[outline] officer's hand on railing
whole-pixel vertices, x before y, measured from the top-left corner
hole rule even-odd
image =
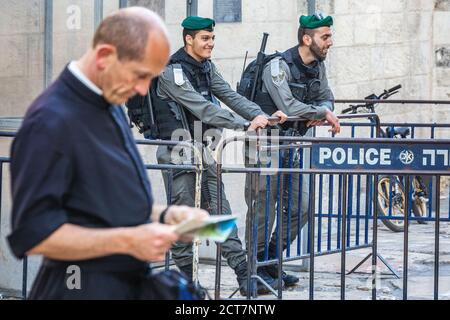
[[[250,126],[249,126],[247,131],[254,131],[260,128],[262,129],[266,127],[267,126],[269,122],[267,118],[265,116],[261,115],[257,116],[251,121],[251,122]]]
[[[197,208],[187,206],[183,205],[184,206],[171,205],[168,209],[165,217],[164,218],[164,222],[167,224],[174,225],[178,224],[187,220],[204,220],[209,217],[209,213],[205,210]]]
[[[326,122],[326,120],[310,120],[309,122],[308,120],[307,127],[320,126],[325,124]]]
[[[340,133],[340,125],[339,120],[333,112],[327,109],[325,118],[330,125],[331,125],[331,129],[327,130],[332,133],[336,134]]]
[[[281,111],[279,110],[277,111],[271,115],[271,118],[275,117],[279,119],[277,120],[270,120],[269,123],[270,126],[274,126],[278,124],[282,124],[286,121],[288,120],[288,116],[284,113]]]

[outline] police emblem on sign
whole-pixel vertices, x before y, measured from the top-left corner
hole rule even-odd
[[[400,161],[404,164],[407,165],[411,164],[414,160],[414,153],[410,150],[402,150],[399,156]]]

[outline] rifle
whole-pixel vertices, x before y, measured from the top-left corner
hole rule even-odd
[[[255,63],[256,67],[255,77],[256,77],[255,81],[254,81],[250,97],[250,100],[253,101],[255,100],[256,90],[257,86],[260,84],[261,80],[261,76],[263,69],[264,54],[267,42],[267,39],[269,35],[268,33],[264,32],[262,41],[260,49],[257,55],[257,58]]]
[[[149,122],[150,134],[147,132],[144,133],[144,137],[147,139],[154,139],[154,138],[159,136],[159,131],[157,126],[156,123],[153,110],[153,107],[150,95],[150,88],[147,92],[147,97],[146,95],[147,101],[147,110],[149,114]]]

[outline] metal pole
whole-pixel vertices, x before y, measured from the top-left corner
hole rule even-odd
[[[103,18],[103,0],[95,0],[94,5],[94,29],[96,29],[98,25],[99,25]]]
[[[172,195],[173,175],[173,170],[168,170],[167,175],[167,201],[166,199],[167,206],[170,206],[172,201]],[[170,266],[170,252],[168,252],[166,253],[165,262],[165,271],[168,271]]]
[[[407,297],[408,271],[408,240],[409,242],[408,235],[409,216],[410,204],[409,206],[410,198],[410,176],[405,176],[405,194],[404,217],[404,247],[403,276],[403,300],[407,300],[408,296]]]
[[[444,104],[442,105],[450,104],[450,100],[423,100],[393,99],[387,100],[385,99],[336,99],[332,101],[335,103],[345,103],[352,104],[361,103],[376,104],[380,103],[385,104],[432,104],[437,105]]]
[[[256,259],[254,254],[257,250],[257,240],[254,240],[254,236],[253,236],[255,224],[255,207],[253,204],[256,191],[254,191],[255,178],[255,174],[251,173],[249,179],[250,180],[249,185],[249,213],[250,217],[247,221],[247,227],[246,225],[247,235],[247,244],[249,248],[247,248],[247,284],[246,282],[247,290],[247,300],[250,300],[252,295],[252,277],[255,273],[255,269]]]
[[[440,218],[440,176],[436,176],[435,208],[435,247],[434,270],[434,300],[438,300],[439,292],[439,240]]]
[[[283,285],[282,278],[283,251],[283,244],[284,240],[283,227],[284,206],[283,202],[284,196],[284,181],[285,175],[281,174],[280,177],[280,181],[279,188],[278,192],[280,193],[279,201],[277,205],[279,206],[277,221],[278,235],[277,239],[278,251],[278,267],[277,265],[278,273],[278,299],[282,299],[282,289]],[[286,233],[290,232],[286,228]],[[282,159],[282,165],[285,163]]]
[[[307,169],[311,168],[311,150],[308,148],[300,148],[299,152],[303,158],[302,168]],[[308,247],[308,242],[307,244],[308,236],[308,232],[303,232],[301,242],[302,240],[302,251],[307,253]],[[310,175],[304,174],[302,180],[303,185],[302,186],[303,190],[308,190],[310,181]],[[309,259],[303,259],[301,266],[304,271],[309,270],[310,266]],[[314,137],[314,132],[310,128],[303,137]],[[309,224],[304,226],[304,230],[309,230]],[[300,198],[303,196],[300,194]]]
[[[255,191],[254,198],[251,204],[253,208],[252,212],[253,216],[252,227],[253,234],[252,236],[254,244],[252,248],[253,252],[253,257],[252,261],[254,262],[253,267],[254,273],[251,274],[257,274],[258,250],[258,236],[259,218],[258,220],[259,214],[257,204],[259,203],[260,181],[261,174],[255,173],[254,178]],[[260,155],[261,148],[260,141],[260,129],[256,129],[256,136],[257,137],[256,144],[256,159],[257,167],[261,168]],[[253,281],[251,286],[252,290],[251,291],[252,294],[256,299],[257,295],[257,281]]]
[[[221,270],[221,244],[217,242],[216,261],[216,267],[215,290],[215,300],[219,300],[220,298],[220,292]],[[216,186],[217,194],[217,211],[219,215],[222,211],[222,172],[221,168],[222,168],[221,160],[220,158],[217,162],[217,188]]]
[[[341,300],[345,300],[345,265],[346,261],[345,259],[347,243],[346,239],[347,221],[347,210],[348,212],[347,195],[348,175],[344,173],[343,177],[342,194],[342,225],[341,223],[342,228],[341,233],[342,233],[341,238],[341,291]],[[351,198],[348,200],[351,201]]]
[[[186,16],[197,16],[198,14],[198,0],[187,0],[186,3]]]
[[[310,300],[314,300],[314,254],[315,220],[315,174],[310,174],[310,205],[309,222],[308,220],[309,226],[309,230],[310,244],[309,248],[310,252],[310,262],[309,297]]]
[[[377,261],[378,255],[377,251],[377,247],[378,215],[378,187],[379,179],[378,175],[373,176],[374,185],[374,190],[372,198],[373,204],[373,227],[372,250],[372,300],[376,300],[377,296],[376,280],[377,274]],[[365,213],[369,215],[369,212]]]
[[[45,14],[44,35],[44,87],[48,87],[52,80],[53,66],[53,0],[45,0]]]
[[[119,8],[126,8],[128,5],[128,0],[119,0]]]
[[[314,0],[308,0],[308,15],[311,15],[315,13],[316,9],[315,10],[316,5],[316,1]]]
[[[377,137],[380,137],[381,129],[381,122],[379,116],[375,113],[362,113],[360,114],[341,114],[336,117],[339,119],[350,119],[367,118],[374,122],[377,132],[376,130]],[[304,118],[293,116],[289,116],[291,117],[288,117],[287,121],[302,121],[303,119]],[[268,119],[269,121],[273,120],[277,120],[280,118],[276,117],[269,117]],[[310,135],[306,135],[304,136],[308,136]]]

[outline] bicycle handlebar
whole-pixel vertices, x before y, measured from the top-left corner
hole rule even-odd
[[[381,100],[386,99],[391,96],[397,93],[398,91],[402,86],[403,85],[399,84],[387,90],[386,90],[378,96],[374,95],[376,94],[371,94],[370,96],[366,97],[366,100]],[[356,113],[358,108],[366,107],[367,108],[372,112],[374,112],[375,102],[366,102],[365,104],[357,105],[352,105],[349,107],[342,110],[341,113],[343,114],[351,112]]]
[[[390,93],[399,89],[403,87],[401,86],[403,85],[399,84],[387,90],[387,93]]]
[[[351,107],[347,108],[346,108],[341,111],[341,113],[343,113],[344,114],[349,112],[353,110],[353,108]]]

